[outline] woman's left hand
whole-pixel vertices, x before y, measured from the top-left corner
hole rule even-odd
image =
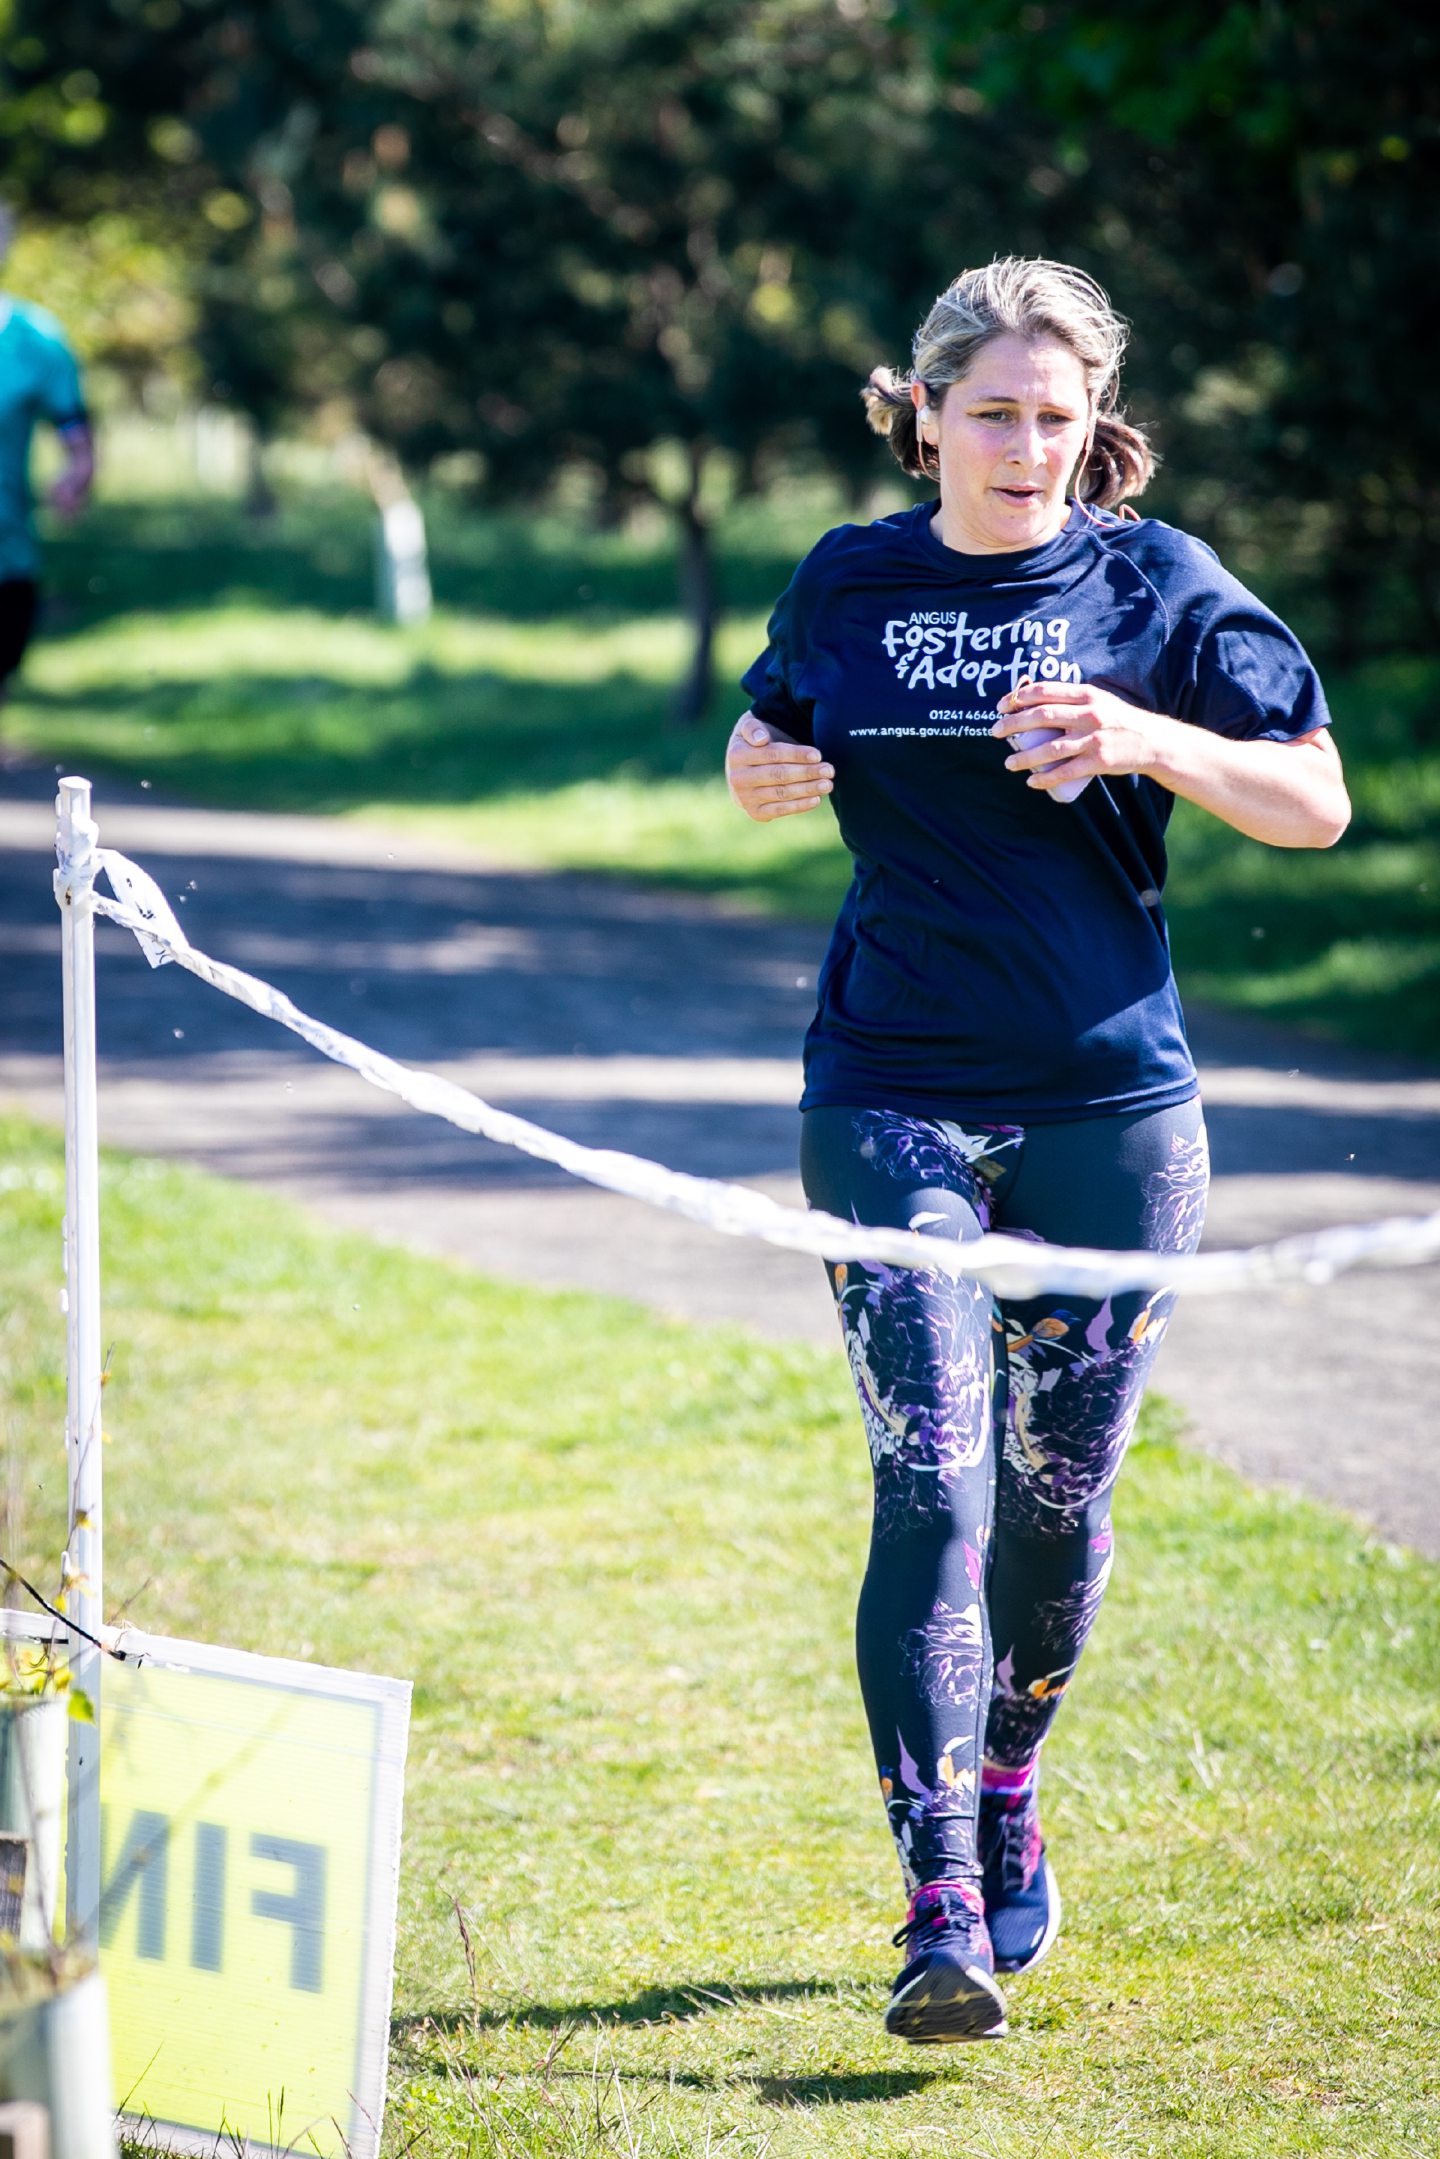
[[[1093,684],[1025,683],[1001,699],[992,735],[1004,740],[1028,730],[1054,729],[1054,736],[1026,751],[1011,751],[1005,766],[1060,801],[1073,800],[1091,777],[1144,773],[1171,793],[1210,812],[1249,837],[1277,847],[1329,847],[1345,832],[1351,810],[1334,744],[1325,726],[1287,739],[1231,739],[1202,726],[1140,708]]]
[[[1054,738],[1027,750],[1016,751],[1006,758],[1006,769],[1028,775],[1027,785],[1049,791],[1061,784],[1108,774],[1130,774],[1148,771],[1160,760],[1163,732],[1178,723],[1131,705],[1107,690],[1090,683],[1023,682],[999,701],[1000,718],[990,732],[1002,739],[1034,729],[1058,729]]]

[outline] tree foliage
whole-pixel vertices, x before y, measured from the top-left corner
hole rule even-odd
[[[876,360],[893,352],[944,274],[960,234],[1005,230],[1003,176],[1015,153],[992,131],[939,97],[917,39],[830,0],[742,0],[722,12],[694,0],[656,0],[623,11],[522,0],[512,8],[302,0],[239,11],[216,0],[178,7],[156,33],[155,0],[137,18],[122,0],[17,0],[31,22],[11,71],[30,103],[62,95],[81,58],[107,124],[85,152],[50,159],[35,184],[56,203],[75,200],[107,160],[165,168],[168,196],[186,202],[208,237],[198,283],[202,347],[211,377],[272,425],[286,403],[347,399],[368,430],[414,465],[459,450],[480,454],[491,488],[515,495],[546,487],[559,471],[588,473],[601,509],[612,514],[645,495],[672,509],[683,539],[685,583],[699,633],[685,711],[703,707],[714,612],[707,531],[714,504],[771,481],[799,457],[819,458],[857,482],[878,469],[856,390]],[[996,135],[982,155],[967,141],[978,130]]]
[[[1324,600],[1314,626],[1346,658],[1381,638],[1430,643],[1440,629],[1440,408],[1424,393],[1423,302],[1440,235],[1440,18],[1411,0],[1380,11],[1357,0],[1234,0],[1217,7],[1190,0],[1165,8],[1059,0],[1018,8],[1001,0],[912,0],[941,72],[997,114],[1024,115],[1035,136],[1054,135],[1052,168],[1031,178],[1052,188],[1058,227],[1122,293],[1140,328],[1132,376],[1164,416],[1172,467],[1194,476],[1187,502],[1224,537],[1239,524],[1273,558],[1289,555]]]
[[[1348,654],[1378,640],[1427,641],[1440,625],[1440,416],[1421,388],[1420,301],[1435,253],[1440,34],[1412,0],[1379,14],[1354,0],[1181,0],[1163,12],[1135,0],[732,0],[724,9],[686,0],[226,0],[11,0],[0,117],[14,192],[70,224],[116,210],[169,222],[196,310],[202,372],[272,428],[297,410],[351,415],[412,466],[462,452],[497,493],[532,497],[562,472],[585,475],[601,515],[651,496],[675,513],[699,638],[685,708],[702,703],[713,605],[706,531],[717,502],[815,458],[857,485],[887,469],[857,418],[856,386],[877,358],[898,359],[925,301],[960,267],[1000,251],[1058,253],[1096,271],[1135,323],[1129,395],[1167,451],[1156,504],[1216,538],[1242,569],[1284,559],[1317,601],[1306,627]]]

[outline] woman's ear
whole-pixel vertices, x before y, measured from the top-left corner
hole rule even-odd
[[[922,444],[934,445],[937,439],[933,430],[935,417],[929,402],[929,393],[923,382],[916,380],[910,384],[911,399],[917,413],[917,437]]]

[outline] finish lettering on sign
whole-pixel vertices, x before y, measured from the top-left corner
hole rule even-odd
[[[215,1971],[223,1970],[224,1922],[228,1838],[224,1826],[204,1822],[196,1823],[194,1881],[192,1901],[191,1962],[196,1969]]]
[[[298,1990],[319,1993],[322,1989],[322,1955],[325,1897],[325,1849],[315,1844],[278,1837],[251,1835],[250,1846],[253,1857],[285,1864],[294,1870],[295,1888],[290,1896],[259,1888],[252,1893],[252,1908],[257,1916],[279,1921],[292,1927],[290,1985]]]
[[[132,1904],[135,1908],[134,1954],[157,1962],[166,1959],[173,1855],[186,1835],[191,1839],[192,1861],[188,1953],[192,1968],[216,1973],[225,1969],[227,1904],[231,1877],[230,1832],[224,1825],[199,1820],[191,1826],[175,1824],[158,1812],[139,1808],[130,1816],[119,1850],[102,1886],[100,1928],[102,1949],[113,1947]],[[253,1832],[244,1846],[252,1863],[242,1888],[254,1917],[289,1929],[287,1983],[298,1992],[322,1992],[327,1898],[327,1851],[322,1844]],[[276,1887],[273,1868],[289,1869],[289,1886]],[[111,1843],[107,1809],[107,1854]]]
[[[140,1809],[132,1816],[116,1866],[102,1886],[100,1913],[101,1947],[110,1948],[131,1895],[138,1891],[139,1908],[136,1953],[142,1958],[161,1960],[165,1955],[169,1862],[169,1822],[162,1814]]]

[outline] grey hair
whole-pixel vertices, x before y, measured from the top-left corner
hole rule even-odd
[[[1124,419],[1118,409],[1119,374],[1129,331],[1101,286],[1085,272],[1054,260],[1008,256],[961,274],[938,296],[913,337],[913,370],[900,376],[883,367],[875,368],[861,393],[872,430],[886,437],[901,466],[914,477],[935,477],[939,467],[933,447],[921,441],[910,386],[919,381],[932,408],[939,408],[950,385],[964,377],[987,344],[1008,333],[1030,340],[1051,338],[1069,347],[1083,366],[1094,431],[1090,450],[1074,481],[1079,499],[1109,508],[1143,492],[1157,461],[1144,432]]]

